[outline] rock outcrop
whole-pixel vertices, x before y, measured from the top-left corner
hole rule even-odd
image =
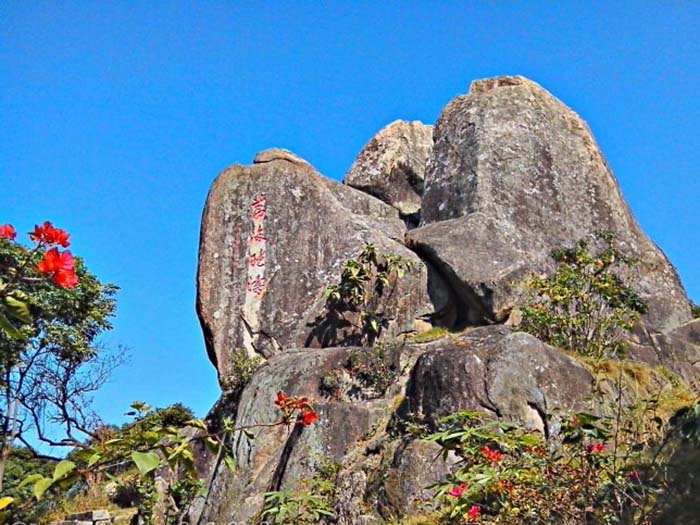
[[[423,189],[425,168],[433,148],[432,127],[416,121],[408,122],[398,120],[385,127],[365,145],[347,174],[345,180],[345,184],[371,194],[397,209],[409,223],[415,222],[419,219]]]
[[[464,410],[486,412],[506,421],[515,421],[546,436],[550,434],[548,414],[580,411],[591,394],[592,377],[589,371],[574,359],[523,332],[512,333],[505,326],[481,327],[456,340],[444,340],[437,343],[419,358],[406,389],[406,398],[398,413],[417,415],[434,429],[438,420],[456,412]]]
[[[527,273],[548,270],[550,250],[572,245],[599,229],[616,233],[623,251],[639,260],[635,284],[649,305],[648,325],[659,333],[674,328],[691,319],[689,303],[675,270],[664,255],[643,233],[632,215],[606,162],[585,122],[576,114],[534,82],[521,77],[501,77],[472,83],[469,95],[457,97],[444,110],[434,130],[435,145],[427,168],[422,206],[422,227],[409,232],[409,241],[416,250],[441,269],[452,285],[470,300],[467,318],[484,322],[503,322],[517,300],[518,290],[515,284]]]
[[[210,492],[195,504],[193,522],[257,524],[266,492],[297,488],[327,461],[338,464],[334,508],[338,525],[381,525],[392,519],[435,509],[429,486],[452,472],[453,462],[435,462],[436,445],[418,441],[406,429],[412,420],[435,430],[439,419],[458,410],[473,410],[555,437],[558,415],[589,408],[595,383],[589,365],[518,330],[519,282],[528,275],[553,269],[550,253],[604,229],[615,233],[621,250],[639,261],[632,284],[648,303],[649,313],[635,330],[628,357],[658,368],[656,375],[693,382],[700,374],[700,320],[691,320],[689,302],[672,265],[639,228],[585,122],[537,84],[519,76],[473,82],[469,94],[455,99],[444,110],[435,129],[419,123],[394,122],[365,145],[342,185],[324,178],[309,163],[286,150],[267,150],[257,155],[252,166],[231,166],[216,179],[207,200],[202,226],[198,279],[198,310],[210,357],[218,371],[224,395],[210,417],[214,423],[230,415],[237,427],[273,422],[279,417],[272,403],[278,391],[309,398],[320,418],[317,425],[266,426],[236,437],[232,445],[237,471],[212,463]],[[339,281],[344,264],[359,253],[364,243],[373,243],[379,252],[403,257],[413,268],[393,284],[382,312],[388,322],[376,350],[358,347],[357,329],[329,315],[325,289]],[[262,362],[242,391],[227,387],[238,372],[232,356],[241,349]],[[358,387],[357,370],[347,367],[358,356],[383,387]],[[426,343],[405,334],[430,328],[432,324],[453,329]],[[395,352],[390,372],[372,360],[373,353]]]
[[[406,228],[395,209],[366,194],[324,178],[305,161],[285,150],[270,150],[259,154],[252,166],[232,166],[217,178],[208,196],[202,222],[198,277],[198,310],[209,354],[223,384],[228,376],[237,372],[231,369],[230,357],[235,350],[243,349],[251,356],[270,357],[292,347],[343,345],[353,341],[353,327],[336,326],[325,316],[325,287],[338,282],[344,262],[358,254],[364,243],[374,243],[378,252],[399,255],[412,263],[412,269],[392,292],[387,308],[390,313],[388,336],[414,329],[414,319],[431,313],[427,292],[427,270],[419,258],[401,244]]]
[[[290,395],[309,397],[319,415],[319,424],[307,428],[279,426],[254,430],[254,440],[240,434],[234,444],[234,457],[239,470],[234,473],[221,465],[199,523],[230,521],[248,523],[262,510],[264,493],[272,491],[292,489],[313,475],[322,460],[342,465],[337,482],[342,492],[339,520],[340,524],[370,523],[371,516],[404,515],[409,512],[429,509],[432,503],[425,488],[450,472],[451,464],[436,458],[436,447],[407,441],[392,430],[396,423],[410,416],[420,416],[430,424],[456,410],[473,410],[485,412],[547,434],[557,431],[551,428],[552,416],[581,408],[591,395],[592,379],[590,373],[574,360],[528,335],[498,326],[478,328],[461,336],[445,338],[430,344],[404,344],[400,365],[393,383],[383,396],[372,399],[356,398],[341,400],[322,391],[324,379],[342,367],[350,354],[368,349],[350,348],[290,350],[269,359],[253,377],[240,398],[236,426],[276,420],[278,416],[271,402],[280,389]]]

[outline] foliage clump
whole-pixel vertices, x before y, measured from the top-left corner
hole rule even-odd
[[[593,247],[585,240],[579,241],[574,247],[555,250],[551,255],[559,265],[550,276],[533,276],[524,284],[530,293],[530,301],[522,309],[522,329],[544,341],[555,346],[595,358],[613,357],[624,352],[623,335],[632,329],[642,314],[647,313],[647,306],[640,296],[629,284],[627,274],[636,261],[621,252],[616,246],[614,233],[598,232],[593,237]]]
[[[347,343],[371,347],[388,324],[386,308],[397,283],[412,267],[412,263],[399,255],[378,253],[375,246],[366,242],[357,258],[348,259],[343,268],[340,283],[326,287],[326,297],[328,314],[325,325],[333,334],[339,329],[347,328],[354,329],[357,335],[347,339]]]
[[[402,350],[402,345],[396,343],[390,344],[379,343],[375,347],[365,350],[353,350],[349,355],[343,366],[332,371],[322,379],[320,387],[321,392],[337,399],[374,399],[382,397],[397,378],[400,372],[400,362]]]
[[[336,495],[336,479],[340,469],[340,465],[322,457],[313,477],[309,481],[299,483],[294,489],[269,492],[265,494],[264,505],[261,515],[264,523],[268,525],[313,525],[334,523],[333,503]]]
[[[694,404],[669,421],[658,416],[653,400],[636,405],[619,404],[613,416],[598,416],[584,412],[562,418],[558,441],[548,443],[538,434],[528,432],[513,425],[489,419],[484,413],[460,412],[442,420],[440,430],[427,438],[441,446],[444,456],[455,455],[462,460],[454,474],[434,486],[437,498],[443,502],[447,513],[441,522],[445,524],[480,523],[486,525],[547,525],[554,523],[565,525],[591,524],[596,525],[650,525],[669,513],[678,502],[676,498],[678,479],[671,466],[678,466],[680,453],[686,454],[688,447],[696,451],[700,442],[700,405]]]
[[[232,353],[230,360],[231,371],[227,376],[222,386],[223,389],[226,394],[235,398],[240,395],[245,387],[250,381],[254,373],[262,363],[263,359],[259,356],[251,357],[245,349],[238,349]]]

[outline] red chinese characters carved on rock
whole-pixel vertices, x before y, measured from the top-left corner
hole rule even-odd
[[[264,222],[267,216],[266,203],[266,198],[264,194],[260,194],[253,201],[250,206],[251,232],[248,238],[248,249],[247,264],[248,270],[247,291],[259,298],[264,294],[266,287],[266,278],[264,277],[266,260],[266,245],[267,241]]]
[[[266,199],[265,195],[259,195],[252,203],[250,207],[251,211],[251,217],[254,222],[262,221],[267,217],[266,210]]]
[[[254,229],[250,236],[250,242],[264,242],[267,240],[264,225],[257,225]]]
[[[251,254],[248,258],[248,265],[251,267],[264,267],[266,259],[265,249],[261,249],[261,250],[255,253]]]
[[[264,292],[266,283],[266,279],[258,275],[253,279],[248,281],[247,290],[259,296]]]

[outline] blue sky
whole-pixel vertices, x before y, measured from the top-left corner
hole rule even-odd
[[[130,347],[131,360],[96,397],[97,408],[109,421],[117,421],[134,398],[162,406],[181,400],[203,415],[219,395],[213,369],[208,362],[194,308],[195,280],[200,216],[209,186],[220,170],[235,162],[249,163],[256,152],[274,146],[292,149],[330,177],[340,180],[362,146],[377,130],[398,117],[433,123],[450,98],[467,91],[471,79],[518,73],[534,79],[581,114],[589,122],[644,230],[664,249],[678,269],[691,298],[700,299],[700,277],[696,270],[700,252],[700,160],[700,36],[700,2],[382,2],[86,2],[2,2],[0,14],[0,223],[13,222],[22,233],[46,218],[72,233],[73,249],[101,279],[121,285],[116,328],[106,341]]]

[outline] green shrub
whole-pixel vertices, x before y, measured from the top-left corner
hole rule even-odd
[[[600,232],[594,235],[595,247],[593,251],[586,240],[579,241],[575,247],[556,250],[551,255],[558,264],[557,269],[548,277],[534,276],[524,283],[530,293],[529,302],[522,309],[522,329],[550,344],[591,357],[600,358],[618,356],[624,349],[623,335],[631,330],[641,315],[647,312],[646,304],[627,282],[627,274],[636,261],[620,253],[615,244],[615,236],[610,233]]]

